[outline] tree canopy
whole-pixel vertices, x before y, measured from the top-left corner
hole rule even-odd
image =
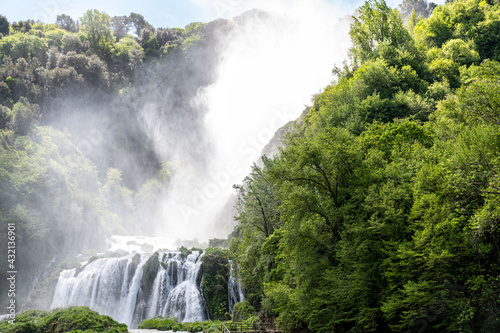
[[[279,155],[251,173],[241,186],[236,218],[238,224],[230,238],[232,249],[241,268],[238,274],[253,307],[274,316],[285,330],[305,329],[314,332],[492,332],[499,329],[499,292],[498,281],[500,253],[497,206],[499,195],[498,170],[499,153],[497,101],[500,65],[495,58],[497,45],[492,20],[500,13],[497,6],[474,0],[456,0],[434,9],[432,4],[405,1],[401,7],[406,15],[412,13],[405,27],[399,13],[384,1],[366,1],[354,19],[350,33],[353,45],[350,51],[351,61],[342,69],[335,69],[337,79],[315,98],[304,122],[289,134]],[[274,216],[272,233],[268,235],[263,227],[264,216]],[[417,18],[418,4],[428,9],[427,18]],[[268,190],[254,199],[258,184],[264,184]],[[491,32],[481,29],[489,24]]]

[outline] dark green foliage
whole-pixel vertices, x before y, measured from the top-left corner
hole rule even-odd
[[[180,255],[183,261],[184,260],[186,259],[188,255],[192,253],[192,251],[183,246],[181,246],[178,250],[180,251]]]
[[[139,36],[144,29],[148,28],[152,30],[152,26],[148,23],[142,15],[135,13],[130,13],[129,17],[129,21],[131,24],[135,29],[135,34]]]
[[[111,26],[113,33],[114,37],[119,41],[119,40],[127,35],[129,29],[130,23],[129,17],[125,16],[115,16],[111,18]]]
[[[30,132],[38,117],[39,107],[38,105],[29,103],[28,99],[22,97],[19,102],[15,104],[12,110],[12,119],[8,126],[14,131],[14,133],[21,136],[26,135]]]
[[[493,332],[498,328],[499,287],[495,282],[500,271],[499,263],[500,187],[499,175],[500,147],[498,101],[500,74],[498,62],[484,58],[496,56],[495,22],[498,18],[498,7],[474,0],[456,0],[436,9],[431,16],[418,22],[414,14],[409,37],[399,44],[389,39],[398,35],[399,25],[388,25],[392,11],[382,2],[366,2],[352,28],[352,63],[336,72],[338,79],[315,97],[302,129],[290,136],[280,154],[261,169],[254,170],[240,189],[242,195],[238,204],[237,225],[232,235],[230,247],[240,267],[239,276],[250,304],[265,314],[277,317],[278,324],[286,331],[300,329],[316,332]],[[267,233],[258,214],[259,201],[265,212],[277,212],[273,233]],[[269,196],[254,190],[258,184],[268,189]],[[491,33],[482,28],[491,24]]]
[[[228,312],[228,286],[229,278],[228,255],[228,251],[217,248],[208,248],[201,259],[203,263],[204,278],[202,286],[202,290],[208,307],[209,315],[212,320],[223,320],[225,312]]]
[[[219,239],[215,238],[209,240],[209,247],[212,248],[212,247],[227,248],[229,245],[229,241],[226,239]]]
[[[256,315],[255,309],[250,305],[251,304],[247,301],[243,301],[245,302],[240,302],[235,304],[233,308],[233,321],[238,322],[242,322]]]
[[[2,15],[0,15],[0,31],[1,37],[6,36],[8,35],[10,31],[9,30],[9,26],[10,26],[8,21],[6,17]]]
[[[500,20],[490,20],[484,21],[478,24],[477,35],[475,39],[475,43],[478,51],[482,59],[490,59],[500,61]]]
[[[14,22],[13,22],[11,26],[13,30],[17,32],[28,33],[31,29],[34,24],[35,24],[35,20],[31,19],[30,19],[22,21]]]
[[[63,14],[61,15],[57,15],[56,22],[56,23],[59,27],[61,29],[65,30],[69,32],[77,32],[77,27],[75,22],[69,15]]]
[[[128,332],[126,324],[120,324],[107,316],[100,315],[86,307],[71,307],[66,309],[57,309],[50,311],[45,311],[33,310],[24,312],[16,316],[15,326],[10,325],[6,321],[0,322],[0,328],[2,332],[13,333],[43,333],[84,332],[106,332],[113,333]]]
[[[277,208],[280,203],[274,184],[270,181],[267,167],[272,166],[272,160],[263,157],[264,168],[253,165],[251,175],[244,179],[243,185],[235,187],[239,190],[239,196],[236,207],[238,213],[235,217],[239,224],[231,236],[230,245],[231,251],[241,254],[235,262],[239,267],[239,280],[245,290],[246,299],[257,309],[261,309],[261,302],[264,296],[264,283],[268,282],[270,276],[269,271],[276,269],[275,260],[277,243],[280,237],[276,230],[281,224],[280,213]],[[233,272],[237,271],[236,266],[233,266]]]
[[[7,107],[3,106],[0,105],[0,130],[7,129],[7,125],[11,122],[12,118],[12,114],[11,110]]]

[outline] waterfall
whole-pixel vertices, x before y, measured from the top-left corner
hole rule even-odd
[[[119,322],[125,323],[130,327],[135,327],[144,319],[159,315],[176,317],[181,322],[201,321],[208,320],[208,310],[201,290],[202,272],[200,259],[203,255],[196,251],[184,257],[179,251],[162,251],[153,255],[158,257],[159,267],[153,266],[154,282],[149,287],[143,275],[150,255],[131,255],[120,258],[101,258],[89,263],[79,270],[73,269],[62,271],[59,277],[51,307],[54,308],[78,305],[87,306],[96,311],[110,316]]]
[[[228,299],[229,313],[232,314],[234,305],[239,302],[241,302],[245,300],[245,298],[241,286],[234,273],[233,264],[231,260],[229,260],[230,273],[228,287]]]

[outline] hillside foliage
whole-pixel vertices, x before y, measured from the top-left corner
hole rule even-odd
[[[362,6],[351,27],[352,46],[349,60],[344,67],[335,69],[336,80],[315,97],[304,124],[289,135],[278,157],[264,160],[263,167],[254,166],[253,171],[238,188],[240,192],[236,218],[238,224],[231,236],[231,247],[240,266],[239,275],[248,299],[256,309],[278,318],[278,323],[287,331],[303,328],[316,332],[497,332],[500,328],[498,276],[500,272],[499,187],[500,134],[498,113],[500,72],[496,26],[500,18],[500,8],[496,2],[456,0],[435,8],[428,18],[417,18],[414,11],[405,22],[398,10],[389,8],[383,0],[369,0]]]

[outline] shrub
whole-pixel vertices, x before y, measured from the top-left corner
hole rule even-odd
[[[158,316],[152,318],[146,319],[141,322],[138,327],[140,329],[147,329],[168,330],[172,330],[174,326],[178,324],[178,322],[177,318],[168,316],[169,317],[164,317]]]

